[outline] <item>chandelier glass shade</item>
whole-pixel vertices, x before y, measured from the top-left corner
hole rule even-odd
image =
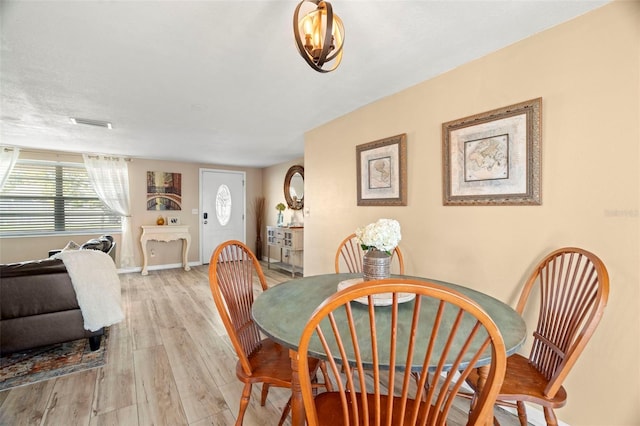
[[[296,45],[300,54],[313,69],[319,72],[329,72],[335,70],[340,63],[342,58],[344,37],[344,27],[342,21],[333,11],[330,2],[319,0],[302,0],[296,7],[293,18],[293,27]]]

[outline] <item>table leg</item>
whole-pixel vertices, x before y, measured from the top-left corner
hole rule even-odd
[[[287,255],[289,262],[289,263],[291,266],[291,272],[292,278],[295,278],[295,260],[293,259],[291,250],[289,250],[287,251]]]
[[[190,239],[191,238],[187,237],[183,239],[183,252],[182,250],[183,266],[185,271],[189,271],[190,270],[190,266],[188,264],[188,252],[190,244]]]
[[[147,243],[147,239],[142,239],[141,242],[143,258],[143,264],[142,268],[141,275],[145,276],[148,275],[147,264],[148,266],[148,260],[146,247]]]
[[[477,384],[478,390],[481,390],[485,383],[488,376],[490,366],[483,366],[477,368],[478,374],[478,382]],[[488,415],[484,422],[480,423],[486,426],[493,426],[494,422],[493,421],[493,410],[491,410]]]
[[[292,379],[291,383],[292,387],[291,410],[292,422],[292,426],[304,426],[306,421],[304,407],[302,399],[299,377],[297,362],[298,353],[290,348],[289,353],[291,361],[292,375]]]

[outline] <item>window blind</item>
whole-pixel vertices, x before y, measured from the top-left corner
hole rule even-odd
[[[98,233],[120,230],[121,217],[105,206],[94,191],[85,168],[82,164],[64,163],[41,161],[19,160],[13,170],[0,194],[0,236],[31,235],[58,233]]]

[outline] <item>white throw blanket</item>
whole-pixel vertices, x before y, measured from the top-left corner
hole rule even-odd
[[[121,292],[120,281],[112,258],[104,252],[93,250],[70,250],[59,253],[52,257],[62,259],[71,279],[84,320],[84,328],[91,331],[95,331],[122,321],[124,317],[121,301]]]

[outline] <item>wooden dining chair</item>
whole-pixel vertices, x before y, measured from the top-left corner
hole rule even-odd
[[[535,308],[539,310],[536,328],[533,332],[533,344],[528,357],[517,354],[508,357],[504,382],[497,397],[499,405],[516,406],[521,426],[527,426],[526,402],[542,405],[547,425],[558,425],[554,409],[566,405],[567,393],[562,384],[593,334],[603,314],[609,294],[609,277],[604,264],[597,256],[583,249],[570,247],[557,250],[549,254],[539,263],[526,282],[520,296],[516,309],[521,315],[527,306],[534,304],[534,293],[538,300]],[[477,389],[478,376],[474,371],[467,379],[472,388]]]
[[[410,279],[387,279],[361,283],[338,292],[327,299],[315,310],[304,329],[300,340],[298,364],[303,402],[309,426],[324,425],[444,425],[457,392],[467,376],[482,357],[490,356],[487,379],[468,418],[467,424],[472,425],[491,417],[495,396],[501,384],[506,362],[505,346],[501,335],[491,318],[473,301],[460,293],[436,284]],[[324,358],[337,383],[337,390],[314,395],[312,391],[312,378],[309,373],[309,355]],[[374,297],[385,293],[392,301],[390,306],[373,306]],[[356,309],[368,311],[368,320],[354,323],[353,316]],[[412,368],[419,373],[419,383],[415,384]],[[405,295],[416,294],[415,300],[406,301]],[[429,319],[420,321],[422,315]]]
[[[215,304],[237,355],[236,375],[244,385],[236,425],[242,425],[245,412],[249,402],[253,383],[262,383],[261,406],[265,405],[268,392],[270,386],[291,388],[292,367],[288,349],[269,339],[263,339],[257,326],[252,319],[251,310],[254,299],[254,276],[258,279],[262,291],[267,290],[265,277],[257,258],[246,245],[239,241],[232,240],[220,244],[212,254],[209,270],[210,287]],[[313,359],[308,364],[307,374],[314,379],[314,387],[320,386],[315,382],[316,373],[321,361]],[[290,409],[290,400],[284,409],[278,425],[283,425]]]
[[[344,272],[355,273],[360,273],[363,269],[363,260],[364,252],[354,233],[345,238],[340,244],[335,255],[335,269],[336,273]],[[396,247],[392,254],[392,268],[395,268],[394,264],[396,264],[400,275],[404,275],[404,262],[402,253],[399,247]],[[341,265],[344,268],[341,270]]]

